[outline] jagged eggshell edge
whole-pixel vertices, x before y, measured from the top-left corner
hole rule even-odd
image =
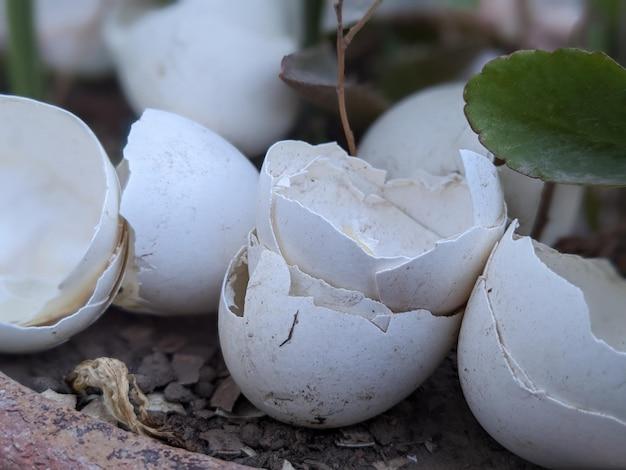
[[[244,394],[254,405],[276,419],[287,423],[317,428],[328,428],[348,425],[362,421],[383,412],[409,395],[429,376],[446,356],[457,334],[461,315],[435,316],[424,310],[405,312],[371,320],[361,316],[315,305],[312,297],[295,297],[290,295],[291,271],[280,255],[260,247],[242,248],[233,260],[225,277],[219,314],[219,333],[223,355],[233,378]],[[233,309],[233,303],[242,299],[245,287],[237,277],[245,270],[248,256],[254,269],[247,285],[243,315],[239,316]],[[335,289],[338,302],[373,302],[357,292]],[[323,282],[309,277],[314,282]]]
[[[87,328],[93,323],[107,310],[120,287],[127,263],[128,245],[128,235],[125,222],[120,220],[120,238],[116,249],[112,255],[108,265],[98,280],[93,293],[86,304],[75,312],[48,326],[33,326],[25,327],[12,324],[0,323],[0,353],[20,354],[40,352],[57,346],[67,341],[74,335]]]
[[[626,410],[626,402],[624,390],[626,355],[613,349],[591,333],[588,309],[580,289],[551,271],[534,253],[532,242],[527,238],[513,239],[514,221],[492,253],[484,275],[478,281],[467,305],[458,343],[459,376],[465,397],[474,415],[491,436],[514,453],[536,464],[551,468],[626,468],[626,422],[623,410],[618,417],[617,409]],[[543,296],[553,296],[561,308],[542,308],[535,303],[529,308],[512,299],[502,298],[497,303],[508,302],[510,312],[494,309],[493,299],[499,295],[498,286],[513,280],[521,298],[533,298],[540,289]],[[568,361],[573,369],[588,371],[572,375],[561,365]],[[537,362],[543,357],[543,371]],[[509,273],[518,271],[517,278]],[[517,323],[511,321],[516,316]]]

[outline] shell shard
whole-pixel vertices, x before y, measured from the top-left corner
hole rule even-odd
[[[474,414],[489,433],[507,448],[530,461],[552,468],[623,468],[626,464],[626,452],[623,445],[626,434],[626,310],[626,282],[604,263],[571,255],[563,255],[526,237],[514,238],[515,222],[508,230],[493,252],[483,275],[477,284],[467,306],[459,340],[459,372],[465,396]]]
[[[277,143],[269,150],[261,172],[257,216],[257,229],[261,243],[284,256],[288,264],[298,266],[301,270],[334,286],[362,292],[367,297],[381,300],[395,312],[423,308],[439,314],[451,313],[464,303],[493,245],[505,229],[506,211],[495,168],[487,159],[470,151],[463,151],[459,157],[459,166],[464,172],[440,177],[423,173],[412,179],[385,180],[387,174],[356,158],[350,157],[336,145],[311,146],[302,142],[290,141]],[[462,261],[466,267],[462,270],[457,269]]]

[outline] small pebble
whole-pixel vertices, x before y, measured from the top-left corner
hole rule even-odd
[[[163,392],[166,400],[174,402],[185,403],[191,402],[196,396],[187,388],[183,385],[176,382],[172,382],[167,385]]]
[[[240,434],[241,438],[245,444],[251,447],[258,447],[260,440],[263,435],[263,431],[257,424],[249,423],[244,425],[241,429]]]
[[[199,399],[194,399],[191,403],[191,408],[195,411],[199,411],[206,408],[208,402],[206,399],[202,398],[197,398]]]
[[[40,393],[48,389],[52,390],[55,392],[65,394],[71,393],[70,389],[66,383],[60,380],[50,377],[40,376],[32,379],[32,389]]]
[[[172,366],[175,375],[178,382],[185,385],[197,383],[199,379],[199,372],[205,360],[202,357],[194,355],[177,353],[173,355]]]
[[[193,389],[195,394],[203,398],[211,398],[216,387],[212,384],[207,382],[200,382],[195,385]]]
[[[137,378],[138,384],[144,393],[150,393],[156,388],[164,386],[175,380],[175,375],[171,365],[166,355],[160,352],[156,352],[144,357],[140,365],[137,370]]]
[[[199,377],[198,381],[201,382],[212,382],[217,378],[217,374],[216,370],[212,367],[208,365],[202,366],[199,372]]]

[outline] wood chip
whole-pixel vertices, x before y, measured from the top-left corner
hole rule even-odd
[[[219,384],[210,400],[210,407],[218,408],[232,413],[235,403],[241,394],[241,392],[239,388],[232,378],[229,376]]]

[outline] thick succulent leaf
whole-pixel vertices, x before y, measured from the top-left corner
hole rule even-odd
[[[482,144],[513,169],[530,176],[561,183],[608,185],[626,185],[626,70],[603,53],[582,51],[577,49],[561,49],[554,52],[536,51],[521,51],[494,60],[487,64],[481,73],[470,80],[465,89],[465,113],[474,131],[478,133]]]
[[[326,44],[285,56],[282,61],[280,78],[298,93],[303,98],[315,105],[330,111],[338,112],[338,105],[336,88],[337,84],[337,62],[331,47]],[[347,110],[353,124],[363,128],[375,120],[388,106],[386,99],[370,88],[366,86],[347,81],[345,87]]]

